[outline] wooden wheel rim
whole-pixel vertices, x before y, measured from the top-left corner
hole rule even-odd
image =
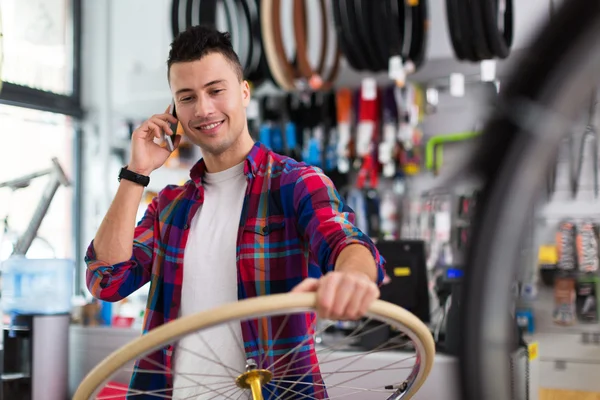
[[[224,305],[213,309],[177,319],[154,329],[113,352],[88,373],[75,392],[73,400],[88,400],[113,374],[126,364],[185,335],[234,320],[258,318],[274,313],[315,311],[316,293],[294,293],[262,296]],[[435,345],[429,329],[415,316],[406,310],[387,302],[377,300],[371,306],[367,315],[372,316],[392,326],[401,326],[406,328],[404,332],[415,344],[417,361],[409,377],[412,379],[403,395],[395,398],[410,399],[421,387],[432,369],[435,352]]]

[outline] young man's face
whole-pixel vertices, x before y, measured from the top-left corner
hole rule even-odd
[[[211,53],[196,61],[175,63],[171,65],[170,74],[170,85],[176,107],[177,117],[182,125],[187,136],[193,143],[201,147],[203,153],[209,153],[215,156],[222,154],[239,140],[246,127],[246,115],[245,111],[250,99],[250,91],[246,81],[240,82],[232,65],[221,53]]]

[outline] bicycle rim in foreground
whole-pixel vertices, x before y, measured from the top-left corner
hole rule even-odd
[[[419,319],[404,309],[382,301],[375,301],[365,318],[354,322],[315,321],[314,315],[316,296],[312,293],[265,296],[241,301],[173,321],[151,331],[111,354],[86,376],[75,394],[74,400],[104,400],[122,398],[125,393],[102,395],[106,389],[120,390],[120,387],[107,387],[107,382],[128,382],[134,360],[148,360],[147,355],[170,344],[181,354],[197,358],[209,373],[200,375],[177,371],[168,371],[162,366],[146,371],[138,369],[137,374],[173,374],[176,389],[130,390],[127,398],[138,399],[154,398],[159,399],[183,398],[194,399],[362,399],[409,399],[417,392],[427,377],[433,364],[435,348],[430,331]],[[211,329],[219,330],[219,335],[235,335],[241,321],[249,321],[258,329],[270,326],[279,327],[257,352],[244,349],[240,340],[233,366],[221,359],[223,353],[218,348],[200,353],[188,344],[195,343],[206,349],[208,345],[206,337],[215,337]],[[294,341],[293,345],[281,346],[277,340],[283,328],[299,321],[310,321],[307,335]]]
[[[511,285],[520,265],[518,256],[536,201],[540,199],[550,166],[555,160],[560,141],[569,131],[584,111],[589,108],[589,100],[600,74],[600,2],[585,0],[572,0],[564,2],[538,36],[526,49],[513,74],[502,86],[496,109],[486,127],[470,168],[480,173],[485,185],[473,231],[462,300],[461,373],[462,398],[469,400],[504,400],[512,398],[510,391],[509,354],[514,347],[514,321],[509,314],[512,300]]]

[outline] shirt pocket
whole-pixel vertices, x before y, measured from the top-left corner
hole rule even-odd
[[[277,215],[264,218],[249,218],[246,223],[242,235],[242,239],[240,249],[240,255],[243,267],[261,270],[270,269],[284,263],[293,242],[288,234],[291,228],[287,220],[282,216]]]
[[[286,224],[285,217],[277,215],[264,218],[249,218],[246,223],[244,229],[244,236],[258,242],[263,241],[267,241],[271,243],[275,240],[279,239],[284,240],[285,236]]]
[[[295,281],[305,276],[305,258],[294,223],[282,215],[278,215],[265,218],[249,218],[245,223],[239,250],[239,270],[241,282],[243,284],[245,297],[286,292],[290,289],[290,279]]]

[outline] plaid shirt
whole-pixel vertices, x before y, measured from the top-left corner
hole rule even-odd
[[[378,267],[378,282],[383,280],[383,259],[370,239],[353,225],[355,216],[352,210],[343,203],[331,180],[318,169],[273,152],[257,142],[247,157],[244,170],[248,183],[239,225],[237,241],[238,299],[288,292],[307,277],[319,277],[334,269],[338,254],[349,244],[362,244],[371,250]],[[201,159],[191,170],[189,181],[182,186],[167,186],[153,200],[135,230],[133,252],[130,260],[112,266],[97,259],[92,241],[86,255],[88,288],[95,297],[110,302],[119,301],[150,281],[150,290],[144,321],[143,333],[177,318],[181,300],[184,252],[192,219],[203,202],[202,176],[206,168]],[[282,328],[283,316],[242,322],[242,332],[247,358],[264,359],[263,367],[277,362],[278,369],[293,362],[290,370],[302,375],[317,363],[312,337],[306,328],[315,318],[313,313],[290,316]],[[140,390],[159,390],[172,387],[172,375],[134,372],[129,387]],[[136,362],[135,371],[171,369],[173,346],[169,345]],[[300,392],[310,398],[326,398],[320,371],[315,367],[303,380],[307,385],[298,384],[289,393]],[[295,353],[291,360],[281,360],[281,355],[293,349]],[[271,385],[263,397],[269,398],[279,390]],[[273,336],[279,332],[279,336],[273,344]]]

